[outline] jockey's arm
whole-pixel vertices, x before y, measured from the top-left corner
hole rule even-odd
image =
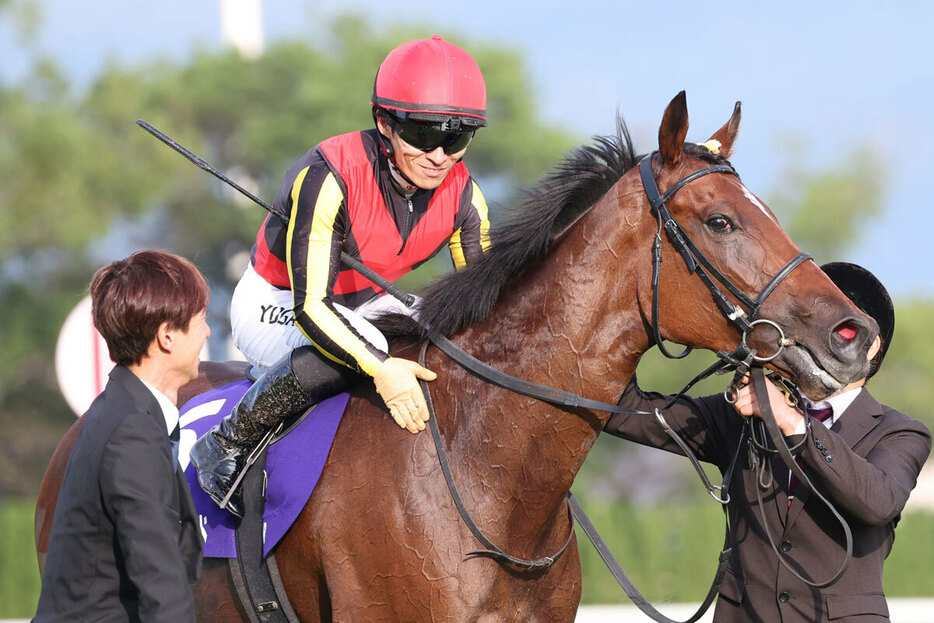
[[[296,322],[303,333],[325,356],[369,376],[374,376],[378,366],[390,356],[369,342],[355,330],[345,318],[335,310],[330,294],[340,270],[340,253],[349,225],[343,194],[335,176],[325,167],[308,167],[297,176],[292,186],[292,211],[287,234],[287,261],[291,282]]]
[[[455,268],[459,269],[479,259],[489,248],[490,243],[489,234],[489,222],[488,207],[484,196],[476,182],[471,179],[469,183],[465,185],[461,198],[459,211],[455,219],[455,230],[449,242],[449,248]]]
[[[340,269],[340,255],[344,241],[349,232],[349,220],[342,191],[333,173],[323,167],[317,170],[305,169],[297,176],[292,188],[292,213],[287,234],[287,260],[291,281],[296,322],[303,333],[324,356],[373,378],[377,389],[397,424],[413,433],[423,430],[428,417],[428,410],[417,379],[434,380],[435,374],[413,362],[392,357],[365,339],[335,308],[330,296]]]

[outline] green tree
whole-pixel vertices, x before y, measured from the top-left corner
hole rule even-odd
[[[0,0],[0,20],[8,20],[19,42],[24,45],[30,45],[34,39],[38,28],[41,22],[41,8],[38,3],[33,0]]]
[[[927,327],[934,316],[934,300],[914,297],[895,301],[896,326],[892,342],[883,366],[877,375],[870,380],[871,391],[880,401],[893,406],[926,424],[929,429],[934,430],[934,413],[931,408],[932,396],[931,380],[934,376],[934,336]]]
[[[375,71],[389,49],[406,40],[424,36],[425,28],[406,27],[374,28],[358,16],[337,18],[318,47],[296,41],[277,42],[260,59],[248,60],[231,51],[201,52],[181,64],[157,61],[133,68],[112,64],[78,96],[52,63],[39,60],[28,78],[15,85],[0,85],[0,171],[5,181],[0,190],[0,306],[7,320],[0,341],[8,373],[0,377],[0,492],[34,492],[54,445],[73,418],[58,392],[53,370],[54,341],[66,313],[81,297],[94,269],[112,256],[143,247],[165,248],[193,259],[213,283],[212,322],[218,337],[228,325],[226,303],[237,275],[227,275],[229,258],[249,249],[265,213],[136,127],[134,120],[144,118],[271,202],[286,169],[307,150],[327,136],[373,126],[369,103]],[[515,50],[453,39],[471,52],[485,72],[488,87],[490,127],[479,132],[465,160],[486,190],[494,206],[505,193],[540,174],[576,141],[567,132],[541,121],[535,109],[526,69]]]
[[[785,152],[789,161],[782,179],[770,194],[768,203],[798,246],[812,254],[819,264],[845,258],[847,252],[860,242],[866,223],[882,213],[886,171],[882,158],[868,146],[859,146],[841,155],[838,161],[824,167],[809,167],[805,153],[791,143]]]

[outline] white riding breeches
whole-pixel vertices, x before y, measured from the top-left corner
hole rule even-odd
[[[267,282],[249,265],[240,280],[232,296],[230,312],[233,343],[253,366],[270,367],[296,348],[312,344],[295,323],[291,290],[278,289]],[[383,293],[353,310],[335,303],[334,307],[362,337],[384,352],[388,351],[388,344],[384,336],[367,320],[388,312],[396,312],[411,315],[414,311],[390,295]]]

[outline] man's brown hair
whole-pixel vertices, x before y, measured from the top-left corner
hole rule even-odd
[[[115,261],[97,271],[90,284],[93,323],[107,343],[110,356],[117,364],[127,366],[139,363],[156,337],[161,324],[165,321],[170,329],[187,331],[191,318],[206,308],[209,300],[209,286],[200,271],[188,260],[173,254],[154,250],[145,250],[134,253],[126,259]]]

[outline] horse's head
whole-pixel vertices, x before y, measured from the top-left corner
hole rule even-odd
[[[792,380],[810,397],[817,400],[866,375],[868,369],[867,352],[878,331],[875,322],[852,304],[813,261],[804,258],[768,208],[745,187],[728,163],[741,119],[739,102],[728,122],[704,145],[684,144],[689,122],[684,91],[672,100],[665,112],[659,132],[659,149],[642,168],[642,180],[651,202],[653,179],[661,196],[656,196],[651,212],[660,225],[664,260],[660,273],[658,327],[664,339],[726,351],[736,349],[745,328],[747,344],[764,360],[778,353],[768,364]],[[652,310],[646,304],[653,300],[651,280],[644,275],[639,285],[644,317],[652,325]],[[684,235],[682,248],[677,240],[679,229]],[[685,305],[684,301],[704,301],[700,304]],[[673,222],[665,222],[666,212],[670,212]],[[718,306],[718,291],[725,295]]]

